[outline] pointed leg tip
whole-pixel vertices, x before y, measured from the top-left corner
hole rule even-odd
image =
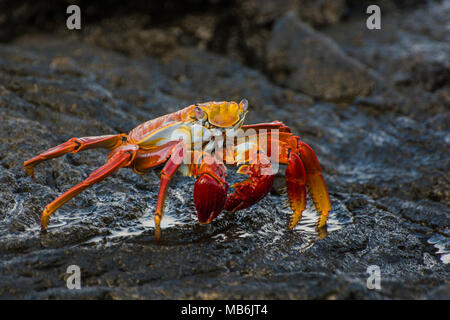
[[[161,226],[160,228],[161,218],[162,216],[157,213],[156,212],[154,216],[155,228],[154,234],[155,236],[155,241],[158,243],[160,243],[161,239]]]
[[[320,219],[317,225],[318,226],[316,227],[320,229],[326,226],[327,225],[326,221],[320,221]]]
[[[322,239],[326,237],[328,234],[327,225],[325,222],[323,226],[316,225],[316,230],[318,239]]]
[[[47,235],[48,233],[47,229],[41,229],[41,234],[43,235]]]
[[[299,222],[302,218],[303,212],[305,210],[306,206],[306,200],[304,200],[300,202],[293,201],[289,201],[289,208],[292,210],[292,214],[289,223],[289,228],[292,230]]]
[[[48,224],[49,220],[49,214],[47,210],[48,209],[45,209],[41,217],[41,231],[45,232],[47,229]]]
[[[158,227],[156,230],[155,228],[155,240],[157,244],[160,244],[161,242],[161,231]]]
[[[294,211],[289,221],[288,230],[293,230],[297,225],[301,219],[302,213],[301,211],[300,214],[296,214],[295,211]]]
[[[327,226],[328,215],[328,211],[326,212],[321,214],[319,218],[317,224],[318,229],[323,228]]]

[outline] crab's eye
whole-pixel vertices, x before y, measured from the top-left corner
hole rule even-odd
[[[247,112],[248,107],[248,103],[247,98],[246,100],[245,98],[241,100],[239,104],[245,112],[246,110]]]
[[[204,112],[200,107],[196,106],[194,110],[194,113],[195,117],[199,120],[203,120],[205,116],[205,113]]]

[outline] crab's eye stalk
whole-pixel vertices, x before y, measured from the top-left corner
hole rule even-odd
[[[239,104],[240,106],[243,110],[243,111],[247,111],[248,109],[248,103],[247,98],[246,100],[245,98],[241,100]]]
[[[200,120],[204,120],[206,115],[205,113],[200,107],[196,106],[194,109],[194,114],[196,118],[196,119]]]

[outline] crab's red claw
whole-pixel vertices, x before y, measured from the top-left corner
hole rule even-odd
[[[243,202],[241,195],[240,195],[236,192],[235,192],[228,196],[228,197],[226,200],[225,206],[225,210],[229,211],[234,212],[240,209],[239,207]]]
[[[299,154],[304,166],[306,174],[306,183],[308,187],[308,190],[312,198],[315,205],[316,209],[320,214],[320,217],[318,223],[318,228],[323,227],[326,223],[331,206],[329,195],[325,182],[321,173],[321,167],[314,152],[306,143],[299,141]]]
[[[256,164],[254,165],[244,165],[239,168],[238,173],[244,174],[248,174],[249,178],[232,186],[236,191],[228,197],[225,206],[225,210],[233,212],[250,207],[264,198],[271,189],[274,181],[275,176],[271,172],[270,163],[265,165]],[[265,168],[267,172],[261,172]]]
[[[203,224],[206,223],[210,223],[224,208],[228,190],[228,185],[225,180],[226,174],[226,169],[224,165],[220,163],[213,157],[209,154],[205,153],[202,156],[201,164],[198,173],[200,176],[197,180],[194,186],[194,202],[196,209],[199,223]]]
[[[286,172],[286,182],[288,197],[289,205],[293,213],[290,220],[289,225],[289,229],[293,229],[297,224],[302,217],[302,213],[306,207],[306,189],[305,185],[306,181],[306,175],[304,167],[302,162],[299,156],[292,151],[289,156],[288,165]]]
[[[220,182],[215,178],[208,174],[202,174],[197,180],[194,186],[194,202],[196,209],[199,223],[203,224],[205,223],[209,223],[223,210],[227,196],[228,188],[228,183]]]

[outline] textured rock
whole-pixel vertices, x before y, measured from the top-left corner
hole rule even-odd
[[[261,25],[273,22],[282,16],[287,12],[293,10],[300,16],[302,20],[312,25],[317,26],[336,23],[340,21],[346,9],[345,1],[337,0],[321,0],[317,1],[311,0],[252,0],[239,3],[239,9],[248,19],[252,19],[252,22]]]
[[[338,101],[352,99],[360,95],[366,95],[370,93],[375,84],[367,68],[357,61],[347,56],[334,41],[320,34],[299,20],[294,13],[288,13],[275,23],[267,48],[266,62],[268,69],[275,82],[287,87],[304,92],[309,95],[326,100]]]
[[[323,101],[273,83],[261,72],[247,67],[227,56],[209,52],[201,47],[185,46],[177,36],[170,40],[171,52],[161,55],[160,47],[151,49],[138,41],[121,43],[116,35],[98,25],[94,32],[79,37],[29,34],[11,43],[0,44],[0,298],[108,298],[153,299],[163,298],[236,299],[254,298],[313,299],[450,299],[449,229],[450,221],[449,132],[450,114],[445,101],[446,83],[439,80],[440,72],[428,71],[428,61],[436,61],[429,51],[422,51],[425,70],[415,84],[393,81],[410,69],[408,51],[403,43],[389,45],[393,54],[386,54],[387,36],[374,37],[361,48],[353,44],[356,20],[341,24],[338,34],[325,30],[345,51],[376,70],[386,83],[369,96],[357,98],[354,103],[338,104]],[[283,120],[315,150],[322,165],[333,205],[326,233],[317,233],[314,227],[316,216],[310,201],[301,224],[292,232],[286,231],[289,210],[284,208],[285,197],[278,189],[284,185],[282,174],[277,177],[274,190],[256,206],[233,214],[223,213],[208,227],[198,225],[192,198],[193,180],[177,175],[171,184],[163,222],[163,243],[155,244],[153,232],[153,218],[159,181],[157,171],[140,176],[125,168],[79,195],[51,217],[48,235],[41,235],[38,226],[43,207],[58,195],[83,179],[106,160],[107,151],[95,150],[65,156],[39,165],[36,170],[37,181],[25,176],[23,161],[72,137],[127,132],[140,123],[192,103],[210,100],[239,100],[244,97],[250,101],[247,123]],[[78,264],[82,272],[82,290],[66,289],[67,266]],[[447,50],[435,43],[442,41],[408,28],[404,38],[420,35],[422,42],[435,49],[436,56],[445,55]],[[366,285],[369,265],[379,265],[381,272],[381,290],[369,290]],[[406,12],[394,18],[405,25],[417,12]],[[230,184],[240,179],[230,168],[228,177]],[[158,26],[160,34],[174,32],[170,27]],[[130,36],[139,35],[143,27],[134,26]],[[394,27],[388,36],[399,36]],[[96,43],[93,33],[104,39]],[[314,31],[312,35],[322,41],[321,35]],[[435,36],[445,34],[433,29]]]

